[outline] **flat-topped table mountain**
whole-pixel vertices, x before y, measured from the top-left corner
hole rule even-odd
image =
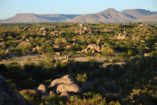
[[[112,8],[110,8],[101,12],[90,14],[39,14],[29,13],[21,14],[17,14],[14,16],[8,19],[2,20],[0,20],[1,23],[24,23],[41,22],[81,22],[94,23],[98,22],[107,23],[117,23],[134,22],[157,22],[157,12],[155,12],[143,9],[129,9],[121,11],[118,11]]]

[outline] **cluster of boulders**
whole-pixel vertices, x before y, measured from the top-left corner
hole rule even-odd
[[[20,91],[21,94],[24,93],[34,96],[40,99],[43,95],[58,95],[67,97],[72,95],[79,94],[83,93],[83,91],[88,91],[86,90],[91,89],[93,88],[93,84],[94,84],[99,80],[93,80],[89,82],[88,81],[81,83],[76,83],[75,79],[70,75],[66,75],[60,78],[55,79],[47,86],[43,84],[41,84],[35,89],[25,89]],[[22,97],[24,96],[22,96],[11,88],[10,86],[6,81],[4,77],[0,74],[0,105],[31,105],[33,104]],[[97,87],[101,94],[104,94],[110,92],[107,90],[103,87]],[[117,88],[114,82],[111,85]]]
[[[33,104],[22,97],[24,96],[22,96],[14,90],[12,89],[10,85],[9,85],[4,77],[0,74],[0,105],[31,105]]]
[[[149,30],[153,28],[153,26],[148,24],[139,24],[137,27],[137,29],[142,30]]]
[[[63,45],[67,43],[67,42],[65,38],[61,38],[59,39],[55,39],[54,44],[54,48],[59,49],[63,48],[65,46]]]
[[[58,58],[52,58],[50,61],[55,64],[56,67],[58,62],[59,64],[60,62],[65,63],[70,63],[71,61],[71,59],[69,59],[73,56],[67,55],[63,58],[64,57]],[[58,56],[57,54],[56,56]],[[59,52],[58,51],[58,53],[59,53]]]
[[[128,37],[124,34],[120,33],[117,35],[115,35],[113,39],[122,40],[128,39],[126,38]]]
[[[5,47],[6,45],[6,43],[4,42],[0,42],[0,47]]]
[[[52,31],[51,30],[50,35],[55,36],[62,35],[66,34],[62,31]]]
[[[57,31],[58,30],[50,31],[48,28],[41,27],[41,28],[36,28],[36,30],[42,33],[42,35],[46,36],[45,35],[48,35],[48,32],[49,32],[49,35],[56,36],[61,34],[64,34],[64,32],[63,31]],[[49,28],[52,28],[52,27],[49,27]],[[55,29],[54,27],[53,27]],[[50,32],[49,31],[50,31]]]
[[[90,28],[89,28],[83,24],[81,23],[79,26],[79,31],[75,33],[79,33],[79,35],[85,34],[89,33],[87,34],[95,33],[99,33],[99,32],[96,28],[95,30]]]
[[[104,44],[89,44],[86,49],[82,50],[82,52],[86,52],[85,53],[89,51],[89,50],[93,51],[93,53],[97,52],[101,52],[105,46]]]
[[[64,76],[58,79],[53,80],[49,86],[49,88],[55,88],[56,90],[55,91],[56,93],[61,95],[62,96],[67,96],[71,93],[80,93],[81,92],[81,88],[77,85],[72,77],[73,76],[67,75]]]
[[[54,31],[50,32],[50,35],[56,36],[60,34],[59,31]]]
[[[48,29],[43,27],[35,29],[40,32],[42,32],[42,33],[44,36],[47,35],[48,31]]]
[[[21,42],[18,46],[18,47],[22,47],[29,46],[32,44],[30,42],[27,38],[26,40]]]
[[[73,76],[67,75],[63,76],[63,77],[53,80],[47,88],[45,85],[41,84],[38,86],[37,91],[43,94],[47,94],[51,95],[53,94],[57,94],[61,96],[68,96],[72,94],[78,94],[82,92],[82,89],[77,85],[72,77]]]

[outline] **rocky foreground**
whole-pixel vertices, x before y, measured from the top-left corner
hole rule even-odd
[[[23,96],[22,96],[17,92],[11,88],[11,87],[4,77],[0,74],[0,105],[34,105],[32,103],[23,98]]]

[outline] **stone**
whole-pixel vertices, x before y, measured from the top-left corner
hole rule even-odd
[[[114,36],[114,39],[120,40],[124,40],[128,38],[127,37],[126,35],[122,35],[122,33],[118,33],[120,34]]]
[[[42,93],[46,93],[46,88],[44,84],[40,84],[37,89],[39,91]]]
[[[53,87],[58,85],[61,84],[73,84],[74,83],[73,79],[70,75],[66,75],[58,79],[53,80],[50,85],[49,87]]]
[[[80,91],[79,87],[75,84],[60,84],[57,88],[57,90],[56,88],[57,93],[62,93],[60,94],[65,93],[69,93],[67,92],[71,93],[69,92],[75,93],[79,93]]]
[[[38,30],[41,31],[46,30],[47,29],[43,27]]]
[[[69,96],[68,92],[65,92],[65,91],[61,93],[60,96]]]
[[[146,57],[150,56],[150,54],[148,53],[144,53],[145,58]]]
[[[49,92],[49,95],[54,95],[55,94],[51,89]]]
[[[17,46],[19,47],[30,46],[31,44],[29,40],[27,38],[26,40],[22,42]]]
[[[44,36],[47,35],[47,30],[44,30],[43,33]]]
[[[55,55],[60,56],[61,56],[61,52],[55,52]]]

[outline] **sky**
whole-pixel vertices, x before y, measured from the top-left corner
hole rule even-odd
[[[108,8],[113,8],[119,11],[126,9],[145,9],[153,11],[157,11],[157,0],[0,0],[0,19],[5,19],[13,16],[18,13],[27,13],[46,14],[81,14],[94,13],[102,11],[107,9]]]

